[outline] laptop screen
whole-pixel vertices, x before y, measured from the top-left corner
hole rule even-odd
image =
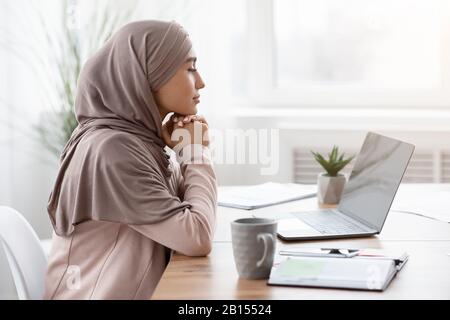
[[[369,223],[373,227],[380,231],[382,227],[400,183],[414,149],[414,146],[410,144],[369,132],[358,155],[352,171],[344,190],[338,210],[349,215]]]

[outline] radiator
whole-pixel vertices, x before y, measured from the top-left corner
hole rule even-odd
[[[450,151],[446,150],[440,150],[426,151],[416,150],[413,155],[403,178],[402,183],[450,183]],[[324,171],[321,167],[315,160],[310,150],[318,151],[325,156],[331,150],[326,150],[314,147],[299,147],[293,149],[293,181],[296,183],[315,184],[319,173]],[[349,175],[355,159],[340,172]],[[348,155],[357,154],[359,150],[350,150],[341,149]]]

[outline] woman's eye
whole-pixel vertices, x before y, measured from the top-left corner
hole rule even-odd
[[[188,71],[195,72],[198,70],[194,68],[190,68],[189,70],[188,68]]]

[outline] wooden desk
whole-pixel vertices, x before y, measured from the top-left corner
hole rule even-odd
[[[375,248],[407,251],[410,255],[409,261],[384,292],[377,292],[294,287],[268,286],[265,280],[245,280],[239,278],[234,263],[231,242],[230,222],[238,218],[251,216],[255,211],[248,211],[219,207],[217,227],[212,252],[208,257],[188,257],[178,254],[174,255],[151,299],[450,299],[450,224],[418,216],[395,212],[390,212],[380,235],[376,237],[319,241],[284,242],[279,240],[277,244],[277,252],[281,247],[298,246],[312,247],[329,246],[346,246],[354,248]],[[294,210],[317,208],[316,199],[309,199],[258,209],[269,216]]]

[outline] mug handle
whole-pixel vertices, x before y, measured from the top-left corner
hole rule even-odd
[[[274,249],[275,243],[274,237],[272,234],[268,233],[259,233],[257,236],[257,240],[263,240],[264,244],[264,250],[262,258],[258,261],[257,260],[256,266],[259,267],[263,264],[267,257],[269,250],[269,241],[270,243],[270,251],[271,253]]]

